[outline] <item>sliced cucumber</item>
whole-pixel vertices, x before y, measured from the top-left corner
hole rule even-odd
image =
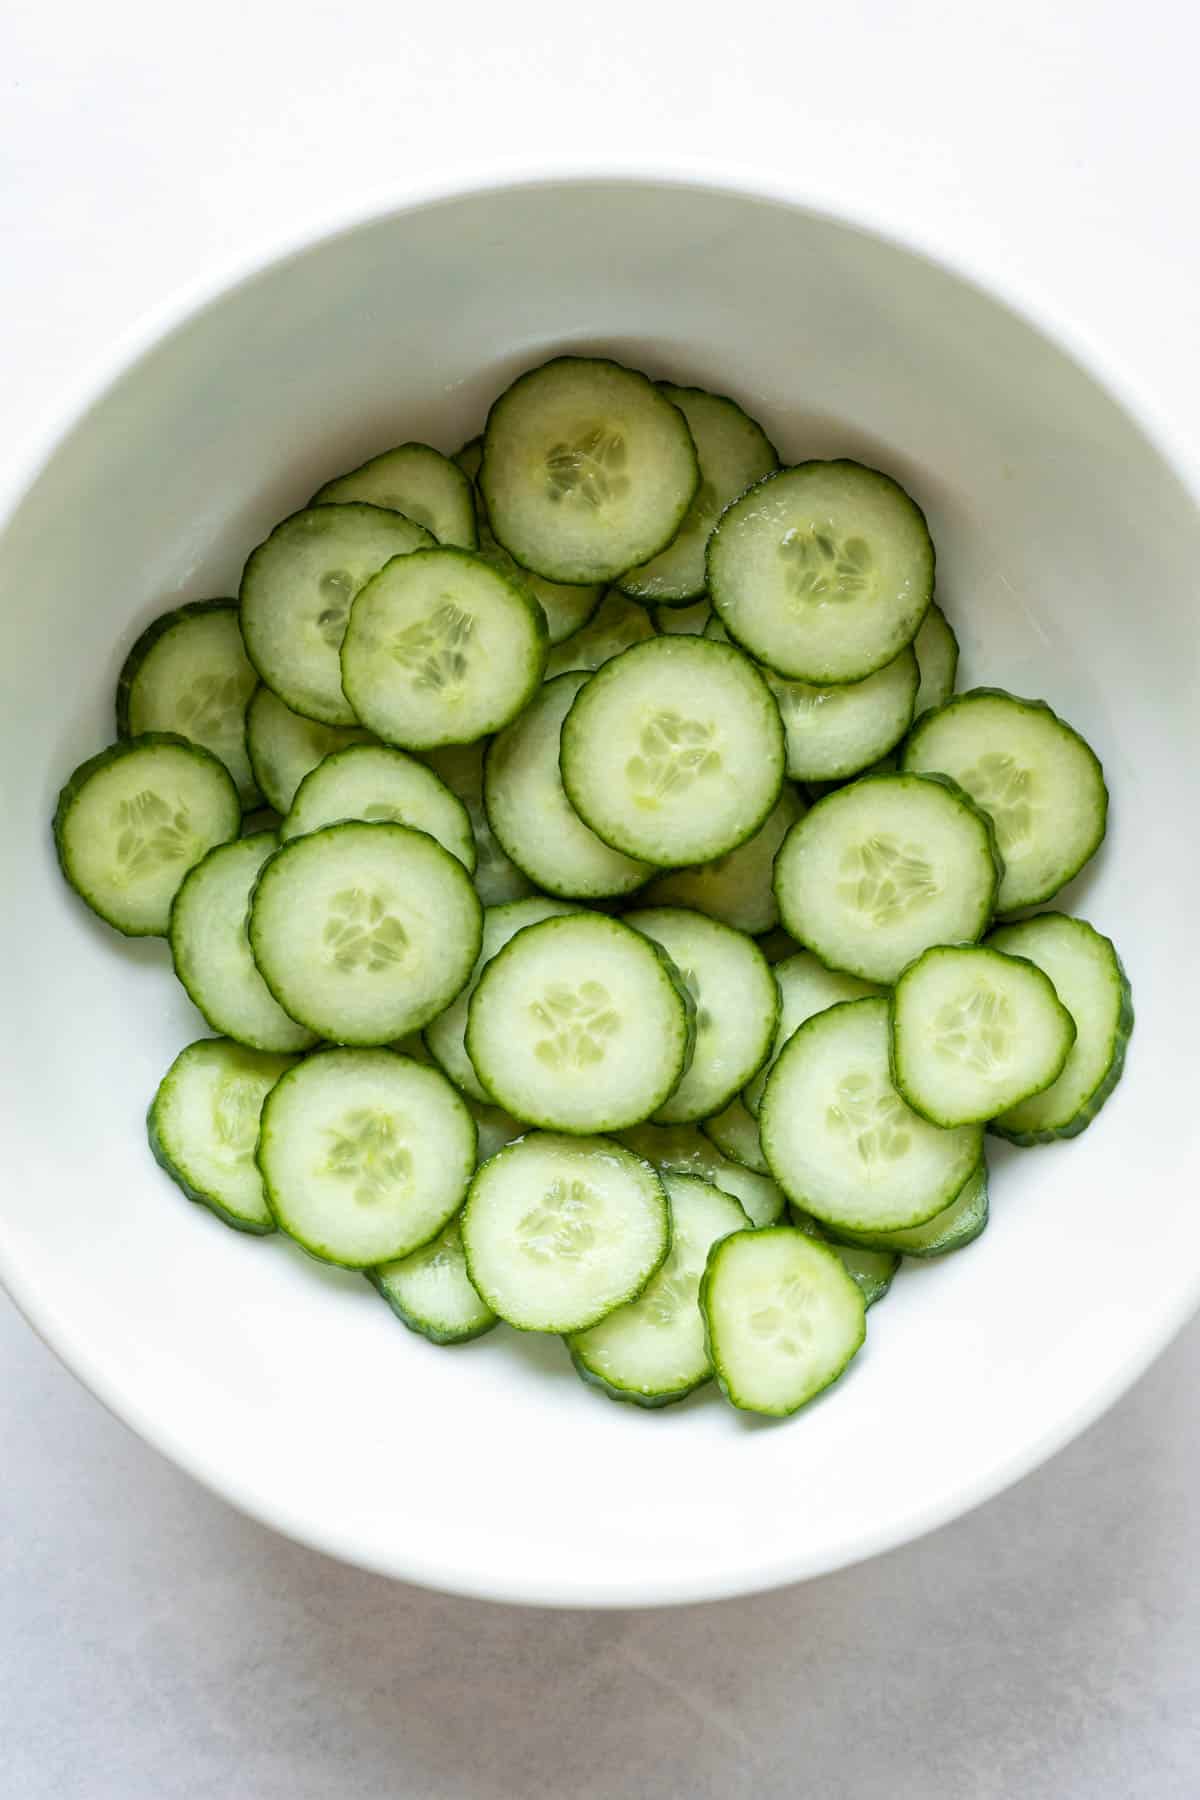
[[[691,907],[751,935],[769,932],[775,926],[779,916],[773,883],[774,859],[791,826],[804,815],[804,804],[794,789],[785,785],[775,807],[760,830],[736,850],[710,863],[676,870],[654,880],[645,890],[644,899],[652,905]]]
[[[996,904],[1002,914],[1047,900],[1074,877],[1095,852],[1105,836],[1108,796],[1100,763],[1086,742],[1042,701],[1023,700],[998,689],[978,688],[956,697],[920,720],[904,746],[904,770],[941,773],[953,778],[993,820],[1005,868]]]
[[[311,507],[283,521],[249,557],[240,588],[240,621],[247,654],[263,682],[293,711],[329,725],[353,725],[359,721],[343,690],[339,654],[353,599],[363,584],[393,557],[410,553],[433,542],[428,530],[397,513],[363,503]]]
[[[572,912],[523,929],[485,966],[470,1003],[466,1042],[468,1055],[485,1089],[508,1113],[549,1130],[583,1134],[619,1130],[649,1117],[665,1103],[687,1068],[691,1056],[694,1008],[677,972],[654,943],[621,922],[587,912]]]
[[[280,1076],[293,1066],[296,1058],[258,1052],[225,1039],[201,1039],[181,1051],[162,1080],[147,1115],[148,1142],[155,1159],[188,1198],[207,1207],[231,1227],[260,1236],[275,1231],[275,1222],[266,1201],[255,1155],[262,1104]]]
[[[280,1227],[318,1259],[352,1268],[366,1268],[405,1257],[437,1235],[462,1204],[476,1160],[476,1127],[464,1103],[441,1073],[386,1049],[332,1049],[305,1059],[281,1077],[263,1105],[257,1156],[268,1204]]]
[[[1034,1144],[1075,1136],[1089,1125],[1119,1082],[1133,1023],[1132,997],[1128,980],[1113,943],[1085,921],[1057,913],[1046,913],[993,931],[986,940],[987,947],[1029,960],[1045,972],[1074,1021],[1078,1032],[1061,1074],[1045,1091],[1014,1106],[993,1122],[991,1130],[1019,1144]]]
[[[913,646],[920,672],[920,681],[914,707],[914,718],[944,704],[953,692],[959,658],[959,647],[956,635],[939,606],[934,602],[930,606],[913,641]]]
[[[397,824],[343,822],[286,843],[266,862],[251,900],[248,929],[253,956],[272,994],[293,1018],[334,1043],[382,1045],[424,1026],[450,1003],[470,976],[481,942],[482,908],[463,866],[428,835]]]
[[[749,1110],[740,1094],[719,1113],[700,1122],[700,1129],[725,1157],[760,1175],[769,1175],[769,1169],[762,1151],[756,1118]]]
[[[757,1117],[767,1079],[786,1042],[806,1019],[836,1003],[878,995],[879,987],[848,974],[827,968],[811,952],[801,951],[774,966],[774,972],[780,996],[780,1008],[773,1045],[768,1060],[748,1085],[745,1092],[746,1106]]]
[[[666,867],[704,862],[725,855],[756,834],[778,800],[784,773],[784,744],[779,715],[764,681],[743,656],[701,638],[674,636],[636,646],[605,666],[581,690],[562,728],[560,760],[564,788],[573,807],[599,837],[625,854]]]
[[[986,947],[946,945],[927,950],[904,971],[894,989],[891,1002],[893,1080],[907,1103],[931,1123],[947,1128],[989,1120],[1050,1086],[1062,1072],[1076,1036],[1075,1020],[1061,1002],[1049,977],[1031,961]]]
[[[469,1279],[487,1304],[517,1329],[566,1333],[586,1329],[643,1291],[670,1251],[670,1220],[666,1194],[660,1178],[650,1165],[607,1138],[580,1138],[532,1133],[502,1150],[479,1168],[472,1182],[461,1222]]]
[[[745,1213],[732,1197],[697,1177],[671,1174],[664,1181],[671,1208],[671,1248],[668,1257],[637,1299],[620,1307],[590,1329],[572,1334],[567,1340],[574,1364],[581,1377],[613,1398],[655,1408],[680,1399],[711,1378],[712,1372],[698,1300],[700,1282],[711,1245],[748,1224]]]
[[[914,1113],[895,1089],[890,1074],[888,1001],[880,997],[838,1004],[809,1018],[789,1039],[768,1080],[759,1113],[761,1142],[773,1175],[789,1199],[829,1228],[863,1234],[921,1225],[949,1205],[981,1157],[982,1128],[974,1124],[943,1131]]]
[[[552,581],[583,584],[613,581],[626,570],[653,557],[674,538],[700,485],[696,450],[684,415],[645,376],[608,360],[563,356],[521,376],[492,406],[486,426],[480,484],[492,531],[517,562]]]
[[[626,913],[625,921],[658,943],[670,958],[692,995],[696,1010],[696,1034],[691,1064],[677,1087],[655,1118],[666,1124],[700,1121],[722,1110],[761,1065],[772,1043],[779,1009],[779,994],[772,971],[750,937],[687,909],[655,908]]]
[[[616,589],[610,589],[587,625],[551,650],[546,669],[546,680],[575,669],[595,670],[636,643],[651,639],[657,634],[645,609],[621,595]]]
[[[480,955],[468,982],[446,1009],[425,1028],[424,1042],[439,1066],[464,1094],[482,1105],[488,1105],[489,1095],[481,1084],[467,1053],[465,1039],[470,1001],[485,966],[516,934],[527,926],[569,913],[575,909],[565,903],[536,895],[484,911]]]
[[[659,389],[685,416],[696,448],[700,474],[699,487],[672,542],[652,560],[627,571],[618,582],[624,592],[644,602],[686,603],[704,592],[706,578],[705,551],[713,527],[726,505],[779,466],[778,455],[761,428],[731,399],[702,390],[660,382]]]
[[[238,602],[231,600],[205,600],[190,603],[159,616],[140,635],[127,655],[118,680],[116,703],[118,737],[126,738],[154,731],[179,734],[209,750],[224,763],[236,783],[245,808],[253,807],[260,797],[247,754],[245,710],[256,683],[255,673],[246,656],[238,622]]]
[[[482,435],[478,435],[466,441],[453,455],[451,460],[474,485],[476,481],[482,464],[483,444]]]
[[[352,471],[325,484],[312,498],[311,506],[363,501],[401,514],[429,531],[441,543],[473,550],[478,542],[472,481],[456,463],[424,443],[410,442],[377,455]]]
[[[476,1123],[478,1138],[477,1163],[483,1163],[510,1142],[526,1134],[527,1126],[499,1108],[468,1100],[467,1105]]]
[[[692,604],[670,605],[657,605],[652,608],[651,614],[656,631],[664,635],[710,635],[705,629],[713,617],[709,601],[704,597]]]
[[[784,927],[828,965],[888,985],[920,953],[935,944],[973,942],[983,935],[992,915],[1002,866],[989,820],[955,784],[907,774],[866,777],[823,797],[789,833],[775,862],[775,888]]]
[[[525,713],[493,741],[486,755],[484,789],[487,816],[495,837],[516,866],[541,888],[561,896],[593,898],[629,893],[646,882],[652,868],[601,841],[578,816],[564,792],[559,763],[562,725],[581,689],[590,679],[588,672],[575,670],[545,683]]]
[[[479,555],[510,578],[521,582],[538,602],[545,614],[550,645],[557,645],[581,630],[596,612],[605,592],[603,584],[580,586],[555,583],[519,566],[492,534],[481,505]]]
[[[862,1234],[840,1234],[853,1244],[921,1259],[937,1257],[962,1248],[980,1236],[988,1223],[988,1174],[986,1161],[982,1158],[950,1205],[924,1224],[907,1230]]]
[[[301,781],[327,756],[354,744],[377,742],[373,736],[359,727],[338,728],[324,725],[291,711],[268,687],[257,687],[246,710],[246,737],[249,760],[257,783],[273,809],[283,817],[289,811]]]
[[[737,1198],[752,1225],[757,1227],[773,1224],[784,1215],[785,1197],[775,1181],[729,1159],[694,1125],[666,1126],[645,1122],[621,1133],[621,1141],[664,1173],[670,1172],[695,1175]]]
[[[264,863],[278,849],[278,837],[268,831],[215,847],[185,876],[171,907],[168,935],[175,972],[192,1001],[212,1028],[243,1045],[265,1052],[298,1053],[313,1046],[317,1035],[292,1019],[275,1000],[253,960],[245,926],[250,899]]]
[[[425,760],[433,771],[460,800],[467,809],[475,839],[475,889],[485,906],[503,906],[507,900],[520,900],[532,890],[529,880],[505,854],[492,834],[483,800],[483,760],[487,743],[472,744],[445,744],[441,750],[426,750]]]
[[[358,744],[330,754],[302,780],[279,833],[283,841],[343,820],[398,822],[429,834],[473,873],[476,862],[475,840],[466,806],[429,767],[396,749],[377,744]]]
[[[830,1239],[820,1223],[801,1209],[789,1204],[789,1222],[798,1230],[829,1244],[847,1273],[859,1288],[867,1309],[884,1297],[889,1290],[900,1263],[900,1253],[884,1248],[874,1248],[852,1243],[843,1243]]]
[[[793,1228],[777,1227],[766,1230],[736,1233],[719,1241],[711,1250],[700,1288],[700,1304],[717,1381],[730,1402],[741,1409],[778,1416],[790,1415],[837,1379],[865,1340],[865,1303],[862,1293],[830,1246]]]
[[[820,685],[860,681],[893,660],[914,637],[933,596],[934,551],[922,511],[893,479],[852,461],[810,461],[766,477],[725,511],[708,544],[708,583],[711,600],[731,638],[783,677]]]
[[[113,745],[79,765],[60,791],[53,826],[56,851],[63,875],[92,911],[126,936],[166,935],[171,905],[184,876],[216,845],[237,837],[242,813],[237,788],[227,768],[213,753],[181,737],[164,733],[146,733]]]
[[[543,680],[547,650],[545,615],[526,589],[468,551],[441,547],[393,559],[356,594],[341,650],[342,686],[358,718],[385,741],[420,751],[451,743],[468,743],[502,728],[524,708]]]
[[[498,1322],[498,1316],[482,1301],[469,1279],[462,1243],[460,1221],[457,1215],[427,1244],[406,1257],[366,1271],[367,1277],[398,1317],[409,1328],[439,1346],[472,1341],[492,1329]]]
[[[820,688],[767,673],[767,682],[778,705],[786,736],[787,774],[795,780],[843,780],[868,768],[896,746],[910,726],[919,679],[917,660],[911,648],[904,648],[897,657],[863,681]]]

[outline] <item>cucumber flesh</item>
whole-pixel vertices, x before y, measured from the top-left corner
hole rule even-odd
[[[656,631],[662,635],[711,635],[705,630],[713,617],[710,604],[705,596],[691,604],[669,605],[657,605],[652,608],[651,614]]]
[[[759,1175],[769,1176],[769,1169],[762,1151],[756,1118],[749,1110],[742,1097],[738,1096],[719,1113],[701,1121],[700,1128],[713,1145],[726,1157]]]
[[[205,1206],[233,1228],[259,1236],[275,1231],[275,1222],[266,1201],[255,1155],[262,1104],[280,1077],[295,1064],[296,1058],[260,1052],[220,1038],[198,1040],[180,1052],[161,1082],[147,1116],[148,1143],[157,1162],[190,1199]]]
[[[486,907],[500,905],[528,895],[533,889],[529,879],[510,860],[491,830],[484,803],[484,759],[487,743],[482,741],[471,745],[451,745],[427,752],[424,759],[443,782],[463,803],[468,812],[475,841],[476,854],[474,882],[482,904]]]
[[[922,1225],[905,1230],[863,1234],[840,1233],[838,1240],[920,1259],[937,1257],[965,1247],[981,1235],[988,1222],[988,1174],[986,1161],[982,1158],[949,1206]]]
[[[224,763],[234,780],[245,808],[252,808],[260,797],[247,754],[245,709],[258,680],[245,654],[238,619],[238,603],[232,599],[190,602],[157,618],[143,631],[128,654],[117,683],[117,730],[122,739],[154,731],[178,734],[212,752]]]
[[[312,498],[311,506],[361,501],[400,513],[429,532],[440,543],[474,550],[478,542],[472,482],[454,462],[426,444],[410,442],[377,455],[354,470],[325,484]]]
[[[397,749],[377,744],[359,744],[329,755],[301,783],[279,833],[283,842],[342,820],[401,823],[429,834],[470,871],[475,871],[476,843],[466,808],[430,768]]]
[[[378,742],[361,727],[330,727],[291,711],[268,687],[258,686],[246,709],[246,736],[248,756],[256,782],[271,807],[283,817],[289,812],[301,781],[327,756],[354,744]]]
[[[689,907],[754,936],[774,929],[779,915],[773,884],[773,871],[776,855],[791,826],[804,815],[804,803],[793,788],[785,785],[775,806],[760,830],[735,850],[710,863],[674,870],[655,879],[644,891],[644,900],[651,905]]]
[[[818,1012],[838,1003],[879,994],[879,988],[854,976],[829,969],[810,952],[801,951],[774,966],[780,998],[780,1008],[772,1050],[767,1061],[746,1088],[744,1097],[749,1111],[757,1117],[767,1079],[785,1044],[804,1021]]]
[[[920,672],[920,680],[913,712],[914,719],[945,703],[953,693],[959,658],[959,647],[956,635],[938,604],[934,602],[930,606],[913,641],[913,646]]]
[[[644,608],[627,599],[615,589],[610,589],[587,625],[553,648],[547,661],[546,680],[575,669],[596,670],[635,644],[655,637],[654,626]]]
[[[896,746],[911,724],[919,679],[917,660],[911,648],[904,648],[897,657],[863,681],[823,687],[787,680],[768,671],[766,679],[778,706],[785,730],[788,777],[799,780],[843,780],[867,769]]]
[[[620,1133],[621,1141],[664,1173],[693,1174],[735,1197],[754,1227],[772,1225],[784,1216],[785,1196],[772,1178],[755,1172],[724,1155],[696,1125],[664,1126],[645,1122]]]
[[[596,612],[605,592],[603,585],[578,586],[555,583],[519,566],[492,534],[481,505],[479,554],[489,563],[511,579],[521,582],[540,605],[545,616],[550,645],[560,644],[584,628]]]
[[[367,1277],[398,1317],[407,1327],[435,1344],[448,1345],[471,1341],[491,1330],[499,1322],[496,1314],[483,1302],[469,1280],[461,1238],[460,1219],[456,1216],[427,1244],[406,1257],[366,1271]]]
[[[900,1254],[893,1250],[842,1242],[830,1238],[818,1221],[792,1204],[788,1206],[789,1221],[798,1230],[829,1244],[847,1273],[859,1288],[868,1309],[887,1294],[900,1263]]]

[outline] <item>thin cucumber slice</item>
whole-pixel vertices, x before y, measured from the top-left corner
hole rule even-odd
[[[959,658],[959,647],[956,635],[938,604],[934,602],[930,606],[912,644],[920,671],[920,680],[913,712],[914,719],[944,704],[953,693]]]
[[[762,1151],[756,1118],[749,1110],[742,1097],[738,1096],[719,1113],[700,1122],[700,1129],[725,1157],[760,1175],[769,1175],[769,1169]]]
[[[528,895],[533,890],[530,881],[511,861],[492,832],[484,806],[483,773],[486,742],[447,746],[426,753],[424,760],[463,803],[469,815],[476,846],[475,885],[484,907],[499,905]]]
[[[616,1309],[589,1330],[572,1334],[567,1340],[574,1365],[583,1380],[613,1398],[655,1408],[681,1399],[713,1376],[697,1296],[710,1247],[724,1237],[749,1225],[745,1213],[732,1197],[697,1177],[669,1173],[664,1179],[671,1210],[671,1252],[638,1299]]]
[[[1049,977],[1032,962],[996,949],[965,945],[932,947],[902,973],[891,998],[892,1070],[896,1086],[908,1104],[930,1122],[946,1128],[987,1121],[1052,1085],[1062,1072],[1077,1034],[1074,1019],[1062,1004]]]
[[[316,1258],[350,1268],[367,1268],[405,1257],[436,1236],[463,1203],[476,1158],[476,1127],[464,1103],[441,1073],[383,1048],[326,1050],[303,1060],[280,1079],[263,1105],[257,1156],[268,1204],[279,1226]]]
[[[673,540],[659,555],[622,575],[618,584],[625,593],[644,602],[686,603],[705,591],[705,551],[711,531],[726,505],[779,466],[778,455],[762,430],[732,399],[703,390],[659,382],[660,391],[684,414],[696,447],[701,483]]]
[[[758,1117],[763,1148],[775,1178],[789,1199],[831,1229],[859,1234],[894,1230],[922,1224],[950,1205],[982,1154],[982,1128],[976,1124],[943,1131],[914,1113],[895,1089],[890,1074],[888,1001],[878,997],[838,1004],[809,1018],[789,1039],[768,1080]]]
[[[342,686],[357,716],[383,740],[422,751],[450,743],[469,743],[498,730],[521,712],[543,681],[547,651],[546,618],[527,590],[469,552],[443,547],[395,559],[362,587],[355,597],[341,649]]]
[[[546,663],[546,681],[552,681],[556,675],[565,675],[568,669],[598,669],[635,644],[641,644],[656,635],[645,607],[610,588],[585,627],[552,649]]]
[[[767,1079],[785,1044],[805,1020],[835,1004],[880,994],[880,987],[845,973],[829,969],[810,952],[800,951],[773,967],[780,998],[780,1007],[773,1045],[768,1060],[745,1089],[745,1102],[751,1114],[757,1117]]]
[[[695,1009],[678,973],[654,943],[621,922],[592,913],[572,912],[523,929],[485,966],[469,1005],[466,1050],[482,1083],[495,1102],[515,1116],[549,1130],[590,1135],[625,1128],[651,1116],[664,1104],[689,1066]]]
[[[148,1139],[154,1158],[188,1198],[211,1209],[225,1224],[257,1236],[275,1231],[275,1222],[266,1201],[255,1155],[262,1103],[280,1077],[295,1064],[295,1058],[254,1051],[225,1039],[201,1039],[181,1051],[162,1080],[147,1115]]]
[[[470,819],[464,804],[429,767],[396,749],[378,744],[359,744],[331,754],[303,779],[279,831],[283,841],[343,820],[391,821],[426,832],[461,862],[468,872],[475,871],[476,847]]]
[[[462,1243],[460,1221],[457,1215],[427,1244],[406,1257],[366,1271],[367,1277],[405,1326],[437,1345],[451,1345],[473,1340],[494,1328],[499,1318],[482,1300],[469,1280]]]
[[[446,1009],[425,1028],[424,1041],[435,1062],[467,1097],[483,1105],[488,1105],[489,1097],[478,1077],[467,1053],[465,1040],[470,1002],[485,966],[516,934],[527,926],[569,913],[576,909],[563,902],[536,895],[484,911],[480,955],[468,982]]]
[[[453,455],[451,460],[473,484],[477,481],[482,463],[483,447],[483,435],[478,435],[466,441]]]
[[[937,944],[973,942],[981,937],[991,919],[1002,866],[989,820],[954,783],[907,774],[866,777],[823,797],[790,832],[775,861],[775,890],[784,927],[828,965],[888,985],[918,954]]]
[[[479,554],[508,577],[523,584],[537,601],[545,614],[550,645],[557,645],[581,630],[596,612],[605,592],[603,584],[584,586],[555,583],[519,566],[493,535],[480,505]]]
[[[492,742],[485,760],[484,800],[492,832],[514,864],[542,889],[559,896],[596,898],[629,893],[646,883],[653,869],[603,842],[579,817],[564,792],[559,763],[562,726],[581,689],[591,678],[587,672],[575,670],[545,683],[526,712]]]
[[[691,907],[751,935],[769,932],[776,926],[779,915],[773,883],[774,858],[791,827],[804,815],[805,806],[795,790],[785,784],[778,802],[759,831],[736,850],[710,863],[676,870],[654,880],[645,890],[644,897],[650,905]]]
[[[377,742],[373,736],[359,727],[329,727],[292,711],[266,686],[257,687],[246,709],[246,736],[248,755],[256,782],[272,808],[283,817],[288,814],[301,781],[326,757],[353,744]]]
[[[965,1247],[981,1235],[988,1222],[988,1174],[986,1161],[982,1158],[950,1205],[925,1224],[907,1230],[862,1234],[841,1234],[855,1244],[921,1259],[937,1257]]]
[[[918,662],[911,648],[904,648],[895,659],[864,680],[825,688],[788,680],[768,672],[766,679],[778,706],[785,730],[788,777],[800,780],[843,780],[866,769],[894,748],[910,727],[919,680]]]
[[[708,1118],[734,1098],[767,1055],[772,1042],[779,1009],[778,989],[770,968],[750,937],[687,909],[655,908],[626,913],[624,921],[657,942],[671,959],[691,993],[696,1009],[696,1032],[691,1063],[675,1091],[655,1116],[660,1124],[691,1123]]]
[[[936,771],[953,778],[993,820],[1005,870],[995,905],[1004,914],[1049,899],[1080,871],[1102,842],[1106,828],[1108,796],[1101,765],[1088,744],[1043,701],[1021,699],[999,689],[977,688],[954,698],[919,721],[905,744],[902,767],[912,771]]]
[[[865,1303],[862,1293],[830,1246],[791,1227],[777,1227],[727,1236],[712,1248],[700,1287],[700,1302],[711,1360],[723,1394],[737,1408],[775,1416],[791,1415],[837,1379],[865,1340]]]
[[[842,1243],[830,1238],[819,1222],[796,1206],[789,1204],[788,1217],[795,1229],[829,1244],[847,1273],[859,1288],[867,1309],[884,1297],[889,1290],[900,1263],[900,1253],[884,1248],[874,1248],[852,1243]]]
[[[476,1123],[478,1138],[477,1163],[482,1164],[510,1142],[526,1134],[528,1127],[521,1121],[517,1120],[500,1108],[467,1100],[468,1109]]]
[[[656,605],[650,611],[656,631],[664,635],[710,635],[706,629],[713,616],[707,596],[691,604],[671,605]]]
[[[62,875],[95,914],[126,936],[166,935],[171,905],[184,876],[216,845],[237,838],[242,809],[234,779],[217,756],[177,735],[146,733],[111,746],[78,766],[60,791],[52,829]]]
[[[352,471],[325,484],[313,497],[310,506],[361,501],[397,512],[428,530],[439,543],[474,550],[478,542],[472,481],[456,463],[424,443],[410,442],[377,455]]]
[[[358,724],[354,710],[343,690],[339,655],[352,601],[364,583],[394,557],[408,554],[434,541],[425,528],[395,512],[364,503],[311,506],[282,522],[248,559],[240,587],[240,621],[247,654],[263,682],[293,711],[332,726]]]
[[[470,976],[481,942],[482,908],[463,866],[427,834],[392,823],[342,822],[284,844],[265,864],[250,902],[248,933],[255,962],[276,999],[293,1018],[334,1043],[382,1045],[424,1026],[450,1003]]]
[[[636,1299],[665,1260],[670,1247],[670,1217],[664,1185],[649,1164],[605,1137],[578,1138],[533,1132],[508,1146],[480,1167],[472,1181],[461,1224],[469,1278],[487,1305],[517,1329],[561,1333],[585,1330],[620,1306]]]
[[[634,565],[648,560],[674,539],[700,484],[695,446],[683,414],[646,376],[608,360],[563,356],[523,375],[494,403],[487,420],[480,485],[492,531],[518,563],[555,582],[586,584],[612,581]]]
[[[621,1142],[665,1173],[693,1174],[732,1195],[740,1204],[754,1227],[774,1224],[784,1215],[785,1197],[774,1181],[729,1159],[694,1125],[665,1126],[645,1122],[621,1133]]]
[[[761,676],[735,651],[700,638],[675,636],[636,646],[598,672],[581,690],[562,728],[560,759],[564,789],[575,810],[602,840],[628,855],[665,867],[699,863],[726,855],[755,834],[778,800],[784,775],[784,744],[778,711]]]
[[[1027,959],[1045,972],[1075,1022],[1077,1035],[1060,1077],[1040,1094],[1023,1101],[992,1122],[991,1129],[1014,1142],[1029,1145],[1075,1136],[1091,1123],[1120,1080],[1134,1017],[1130,985],[1113,943],[1085,921],[1052,912],[994,930],[985,941],[990,948]]]
[[[127,656],[118,679],[116,705],[118,737],[126,738],[154,731],[178,734],[210,751],[224,763],[236,783],[244,808],[252,808],[260,797],[247,754],[245,712],[257,678],[245,654],[238,621],[238,602],[219,599],[192,602],[159,616],[139,636]]]
[[[766,477],[725,511],[708,543],[708,584],[711,601],[732,639],[781,676],[822,686],[862,680],[894,659],[913,639],[933,596],[934,548],[921,510],[892,478],[851,461],[809,461]]]
[[[245,928],[250,898],[265,862],[279,846],[274,833],[261,833],[213,848],[185,877],[171,907],[168,935],[175,972],[194,1004],[212,1028],[239,1043],[263,1052],[299,1053],[315,1045],[316,1034],[293,1020],[275,1000],[254,962]]]

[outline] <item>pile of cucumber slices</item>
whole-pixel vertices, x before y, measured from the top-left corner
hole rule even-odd
[[[921,508],[890,477],[846,459],[783,466],[763,431],[734,401],[593,358],[562,356],[519,377],[456,457],[409,442],[330,482],[249,554],[238,598],[179,606],[140,634],[117,684],[117,742],[78,768],[62,789],[53,832],[66,881],[119,932],[166,936],[177,976],[213,1033],[179,1052],[148,1112],[152,1153],[185,1193],[243,1232],[283,1231],[316,1258],[365,1273],[401,1319],[434,1343],[463,1343],[498,1324],[561,1335],[582,1378],[617,1398],[657,1407],[713,1378],[736,1407],[790,1414],[839,1376],[864,1340],[866,1309],[886,1292],[902,1256],[937,1257],[977,1239],[989,1217],[984,1128],[1025,1146],[1073,1136],[1093,1119],[1118,1080],[1132,1021],[1129,987],[1112,943],[1084,920],[1040,908],[1085,865],[1105,836],[1107,795],[1099,760],[1049,705],[985,687],[955,694],[958,642],[934,600],[934,549]]]

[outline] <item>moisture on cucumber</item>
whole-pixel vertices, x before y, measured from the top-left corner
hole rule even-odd
[[[258,679],[244,652],[236,600],[202,600],[185,604],[158,617],[140,634],[126,657],[118,681],[116,704],[118,736],[126,738],[153,731],[179,734],[213,752],[231,772],[245,808],[256,806],[260,796],[247,752],[245,711]]]

